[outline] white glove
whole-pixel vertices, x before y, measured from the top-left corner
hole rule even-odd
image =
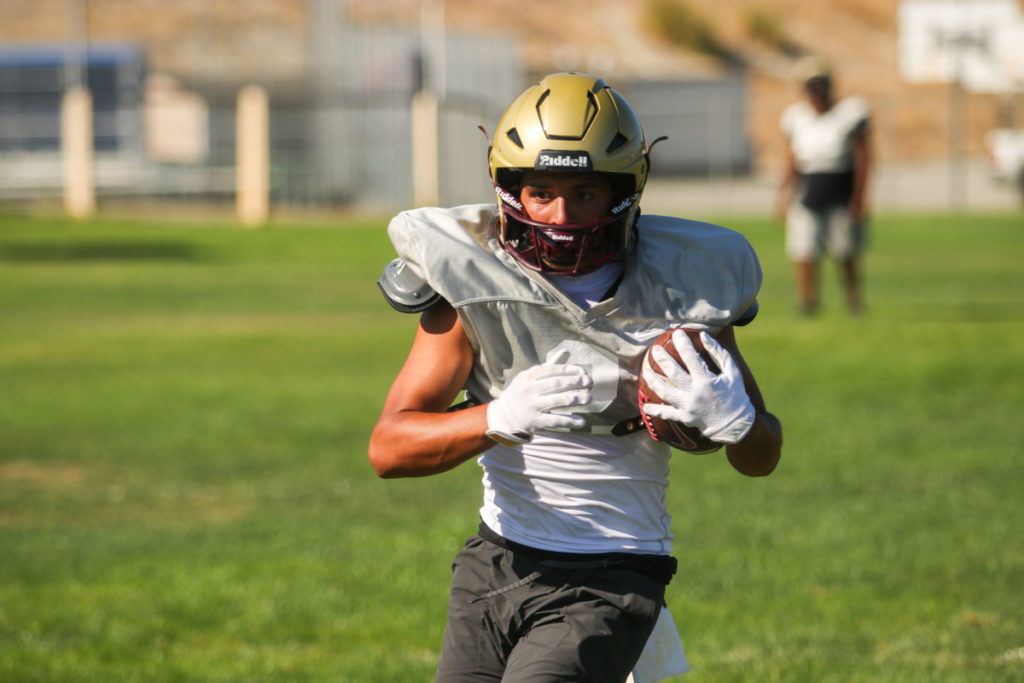
[[[548,357],[545,363],[528,368],[517,375],[499,397],[488,404],[487,409],[488,436],[508,445],[529,442],[536,431],[543,429],[564,429],[584,427],[586,423],[584,417],[554,411],[572,406],[588,404],[591,400],[592,379],[582,366],[565,363],[570,353],[564,350]]]
[[[740,370],[729,352],[705,332],[700,332],[700,338],[709,354],[722,371],[715,375],[700,356],[687,334],[680,330],[673,332],[672,341],[689,373],[663,347],[657,346],[651,349],[652,357],[664,374],[644,366],[644,379],[654,392],[664,400],[665,404],[646,403],[643,410],[651,417],[674,421],[698,428],[704,436],[719,443],[734,444],[742,440],[749,432],[756,418],[756,412],[746,392]]]

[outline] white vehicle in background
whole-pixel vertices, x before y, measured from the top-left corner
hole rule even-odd
[[[1018,190],[1022,201],[1024,201],[1024,129],[994,129],[987,134],[985,140],[986,151],[994,177],[1002,181],[1013,183]]]

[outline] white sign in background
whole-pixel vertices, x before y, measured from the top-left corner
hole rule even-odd
[[[916,83],[959,81],[967,90],[978,92],[1012,92],[1024,88],[1024,14],[1016,0],[902,0],[899,7],[899,67],[902,77],[909,82]]]

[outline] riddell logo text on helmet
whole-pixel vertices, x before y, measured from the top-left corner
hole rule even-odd
[[[497,194],[504,203],[511,206],[520,211],[524,209],[523,205],[516,197],[499,186],[495,186],[496,188]]]
[[[617,205],[611,209],[611,214],[616,216],[633,205],[640,197],[640,193],[635,193],[624,199]]]
[[[542,150],[538,155],[534,168],[538,170],[579,170],[590,171],[593,167],[589,153],[583,150],[575,151]]]

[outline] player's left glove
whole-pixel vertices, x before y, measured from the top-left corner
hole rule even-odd
[[[487,405],[487,436],[507,445],[515,445],[529,442],[536,431],[543,430],[563,430],[582,427],[587,423],[582,416],[571,414],[570,408],[590,403],[593,381],[582,366],[566,363],[570,352],[562,350],[552,353],[545,363],[528,368],[515,376],[503,393]]]
[[[665,404],[648,403],[644,407],[645,413],[651,417],[678,422],[698,428],[704,436],[719,443],[736,444],[749,433],[757,414],[746,392],[740,370],[730,353],[706,332],[701,332],[700,338],[708,353],[721,369],[720,375],[713,373],[698,353],[690,339],[683,331],[677,329],[672,336],[672,341],[686,367],[682,367],[662,346],[651,348],[652,357],[664,374],[660,374],[651,368],[644,368],[644,379]]]

